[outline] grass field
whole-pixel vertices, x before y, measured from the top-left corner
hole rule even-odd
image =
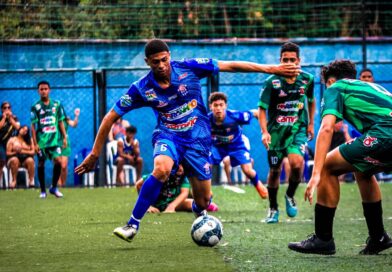
[[[128,218],[136,198],[136,191],[132,188],[102,189],[63,189],[65,199],[56,199],[50,196],[45,200],[38,199],[39,192],[31,190],[0,191],[0,271],[169,271],[329,271],[392,271],[392,249],[378,256],[359,256],[358,252],[364,243],[367,236],[367,232],[357,188],[355,184],[343,184],[341,202],[336,214],[335,227],[336,255],[328,257],[313,255],[303,255],[289,251],[287,247],[287,242],[301,240],[313,231],[313,207],[302,201],[304,186],[299,187],[298,198],[299,214],[296,219],[289,220],[284,211],[282,190],[279,196],[281,211],[281,222],[273,226],[260,222],[266,215],[267,202],[259,200],[253,188],[245,187],[246,194],[238,194],[214,186],[215,199],[221,210],[215,214],[224,224],[224,239],[216,248],[202,248],[195,245],[189,236],[190,226],[195,217],[189,213],[181,213],[156,215],[148,214],[143,220],[140,232],[133,243],[127,243],[113,236],[112,231],[115,227],[123,225]],[[381,184],[383,193],[384,219],[386,229],[392,232],[392,184]]]

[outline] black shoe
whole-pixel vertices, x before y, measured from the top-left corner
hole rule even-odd
[[[300,242],[292,242],[288,244],[289,249],[302,253],[312,254],[331,255],[335,254],[336,250],[335,249],[335,245],[333,237],[330,241],[324,241],[320,239],[314,234],[312,234],[306,239]]]
[[[387,232],[384,232],[383,236],[379,240],[368,237],[365,248],[359,252],[359,254],[366,255],[375,255],[384,250],[392,247],[392,239],[388,234]]]

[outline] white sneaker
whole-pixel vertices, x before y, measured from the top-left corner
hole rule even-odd
[[[41,192],[39,198],[42,199],[46,199],[47,195],[46,192]]]
[[[62,198],[63,196],[63,194],[59,191],[57,187],[52,187],[49,189],[49,193],[52,194],[57,198]]]
[[[118,237],[128,242],[131,242],[136,235],[138,231],[137,228],[131,225],[125,225],[125,226],[114,229],[113,233]]]

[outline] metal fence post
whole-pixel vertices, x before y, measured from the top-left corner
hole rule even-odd
[[[98,99],[94,102],[97,103],[98,101],[97,109],[98,107],[98,117],[99,123],[101,123],[107,111],[106,106],[106,70],[96,71],[97,86],[98,88]],[[106,182],[107,177],[106,176],[106,166],[107,162],[106,157],[106,148],[104,147],[101,151],[99,158],[98,171],[98,178],[95,182],[100,186],[104,186]]]

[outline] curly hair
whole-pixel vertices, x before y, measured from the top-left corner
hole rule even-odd
[[[329,78],[332,77],[336,78],[336,80],[339,80],[345,78],[351,79],[355,79],[356,77],[357,72],[355,63],[349,60],[343,59],[339,60],[336,60],[330,63],[326,66],[323,66],[321,70],[321,78],[324,83],[326,83]]]
[[[285,42],[281,47],[280,51],[280,55],[281,57],[284,52],[296,52],[297,57],[299,58],[300,52],[300,47],[296,44],[292,42]]]
[[[209,104],[211,104],[216,101],[219,100],[223,100],[227,105],[227,98],[226,94],[225,94],[221,92],[213,92],[209,97]]]

